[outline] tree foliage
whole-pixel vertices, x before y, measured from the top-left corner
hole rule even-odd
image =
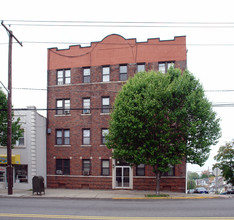
[[[8,125],[7,112],[7,98],[3,91],[0,90],[0,145],[3,146],[7,146],[7,129]],[[17,118],[15,121],[14,118],[14,112],[12,112],[12,118],[14,121],[12,123],[12,146],[15,145],[16,141],[22,136],[23,131],[20,126],[20,118]]]
[[[167,74],[163,74],[155,71],[137,73],[133,78],[129,79],[117,96],[115,100],[114,109],[111,116],[107,146],[113,149],[113,158],[120,158],[131,164],[143,164],[152,166],[157,178],[157,195],[159,191],[160,178],[163,172],[168,172],[171,166],[178,164],[185,158],[188,162],[203,165],[209,155],[211,145],[216,144],[217,140],[220,136],[219,120],[216,118],[216,114],[212,111],[211,104],[205,97],[203,88],[199,82],[189,71],[185,71],[182,76],[180,69],[170,68]]]
[[[196,172],[188,172],[188,179],[191,180],[199,179],[200,177],[198,173]]]
[[[234,140],[232,141],[227,143],[223,146],[220,147],[218,152],[216,156],[213,158],[218,162],[212,167],[215,168],[219,168],[222,172],[222,174],[224,178],[226,181],[234,186],[234,166],[233,162],[234,154]]]

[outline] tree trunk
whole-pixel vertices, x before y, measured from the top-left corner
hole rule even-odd
[[[156,172],[155,175],[156,173],[156,195],[160,195],[160,181],[161,177],[160,172]]]

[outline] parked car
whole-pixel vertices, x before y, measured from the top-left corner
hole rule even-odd
[[[199,187],[195,189],[194,192],[195,193],[204,194],[202,193],[208,194],[209,192],[203,187]]]
[[[232,194],[234,194],[234,189],[230,189],[232,190],[229,190],[225,192],[221,193],[221,195]]]
[[[194,189],[190,189],[186,192],[189,194],[194,193]]]

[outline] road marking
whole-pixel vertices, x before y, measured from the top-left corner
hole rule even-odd
[[[64,215],[54,215],[34,214],[22,214],[4,213],[0,213],[0,217],[27,218],[38,218],[65,219],[78,219],[101,220],[146,220],[180,220],[178,219],[185,220],[234,220],[234,217],[124,217],[104,216],[84,216]]]

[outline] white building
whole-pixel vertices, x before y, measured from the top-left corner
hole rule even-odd
[[[42,116],[36,111],[36,107],[30,105],[26,110],[20,111],[14,111],[14,118],[20,118],[21,128],[25,130],[23,136],[18,140],[12,151],[13,178],[13,189],[32,189],[32,178],[35,176],[43,176],[45,184],[46,186],[46,118]],[[6,166],[7,168],[7,148],[4,146],[0,146],[0,188],[7,188]]]

